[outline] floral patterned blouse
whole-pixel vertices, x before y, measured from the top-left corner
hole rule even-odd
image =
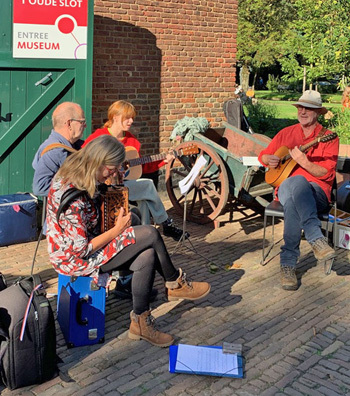
[[[85,194],[80,196],[69,204],[68,208],[60,214],[59,221],[59,225],[56,218],[56,214],[60,204],[61,197],[65,191],[75,186],[71,185],[63,185],[61,179],[55,178],[52,184],[48,195],[47,210],[47,235],[48,249],[50,260],[55,270],[59,273],[72,276],[92,276],[97,283],[99,268],[104,264],[111,260],[115,255],[125,247],[136,242],[135,235],[133,227],[129,227],[121,234],[110,242],[104,247],[91,254],[92,246],[91,240],[96,236],[95,228],[98,225],[99,215],[93,200]]]

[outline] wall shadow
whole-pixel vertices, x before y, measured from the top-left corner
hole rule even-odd
[[[142,141],[142,154],[159,153],[159,119],[161,95],[160,91],[161,51],[156,44],[156,36],[146,29],[127,23],[96,15],[94,19],[94,45],[92,111],[92,132],[103,125],[107,118],[108,107],[115,101],[121,99],[129,101],[136,107],[137,115],[131,131]]]

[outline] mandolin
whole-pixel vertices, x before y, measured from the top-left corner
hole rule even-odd
[[[122,167],[122,172],[124,172],[124,180],[135,180],[140,178],[142,174],[142,165],[148,163],[165,159],[168,153],[169,152],[165,153],[147,156],[140,157],[137,151],[134,147],[130,146],[126,146],[126,159]],[[198,145],[192,144],[177,150],[171,150],[176,159],[179,156],[190,155],[199,153]]]
[[[278,156],[280,159],[279,165],[275,168],[269,168],[265,175],[265,181],[275,187],[279,186],[290,174],[294,168],[297,164],[297,162],[291,158],[288,147],[282,146],[276,151],[274,155]],[[333,133],[322,136],[323,137],[318,137],[308,143],[304,145],[299,148],[302,152],[304,152],[313,146],[319,143],[323,143],[328,142],[338,137],[337,133]]]

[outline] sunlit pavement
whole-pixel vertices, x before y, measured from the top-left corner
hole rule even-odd
[[[132,341],[127,338],[131,301],[117,300],[111,292],[106,301],[106,331],[104,344],[68,349],[57,324],[57,352],[62,361],[59,365],[61,376],[43,384],[12,391],[0,387],[1,395],[169,395],[343,395],[350,394],[350,267],[348,250],[337,249],[338,254],[331,275],[326,276],[323,267],[317,265],[308,243],[302,240],[298,274],[301,284],[296,292],[283,291],[279,284],[279,245],[274,248],[266,266],[260,266],[263,229],[262,216],[250,210],[236,207],[231,220],[228,213],[220,217],[221,227],[215,229],[213,224],[202,225],[188,223],[187,228],[191,235],[190,241],[198,253],[192,251],[188,242],[177,247],[173,256],[174,265],[181,268],[194,280],[211,282],[210,295],[198,302],[166,302],[161,278],[157,275],[155,285],[160,293],[153,307],[159,329],[172,334],[178,343],[197,345],[222,345],[223,341],[242,344],[244,360],[244,379],[168,373],[169,348],[157,348],[144,341]],[[18,277],[29,274],[36,242],[0,248],[0,269],[10,283]],[[57,275],[49,265],[45,240],[40,245],[34,269],[45,283],[52,307],[56,309]],[[169,238],[164,238],[170,253],[174,251],[177,243]],[[167,200],[168,211],[180,225],[182,220],[175,213]],[[275,228],[277,241],[281,238],[283,223],[279,222]],[[267,230],[270,239],[271,226]]]

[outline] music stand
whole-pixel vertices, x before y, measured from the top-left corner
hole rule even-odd
[[[173,256],[177,249],[181,247],[184,247],[193,252],[199,256],[203,258],[208,262],[216,265],[214,261],[209,259],[197,251],[191,241],[189,236],[186,238],[187,213],[187,195],[192,186],[195,179],[198,175],[200,171],[207,162],[203,156],[202,156],[197,159],[194,167],[192,168],[190,173],[183,180],[179,182],[179,186],[182,193],[184,193],[184,204],[183,227],[183,231],[181,237],[177,243],[173,251],[170,256]],[[187,240],[190,246],[185,245]]]

